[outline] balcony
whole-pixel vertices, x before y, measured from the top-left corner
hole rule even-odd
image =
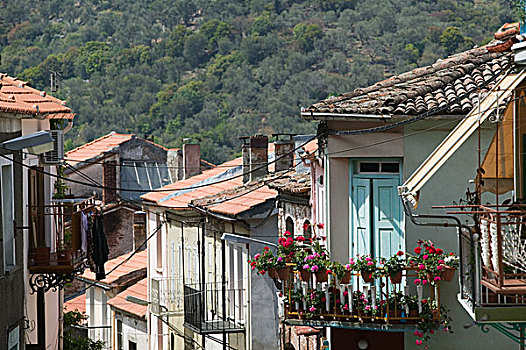
[[[370,283],[365,283],[360,274],[352,271],[349,283],[344,284],[338,283],[329,276],[328,282],[319,282],[311,276],[308,280],[301,280],[299,273],[294,272],[288,280],[284,281],[284,288],[286,299],[284,309],[284,323],[294,325],[333,327],[353,329],[366,329],[395,331],[414,330],[416,324],[422,320],[426,311],[426,305],[433,305],[433,309],[427,309],[427,317],[440,321],[440,281],[434,286],[429,285],[423,286],[409,287],[417,276],[415,268],[404,268],[401,283],[392,283],[389,277],[384,274],[376,278]],[[321,295],[322,306],[311,311],[309,307],[309,297],[312,301],[313,297],[318,299]]]
[[[237,333],[245,331],[245,291],[242,289],[237,289],[227,288],[226,284],[218,283],[206,283],[202,284],[184,284],[184,326],[189,329],[199,334],[230,333]]]
[[[178,278],[170,277],[166,278],[160,277],[162,278],[152,278],[151,285],[150,297],[152,304],[151,310],[153,314],[159,315],[183,316],[183,285],[182,278]]]
[[[70,198],[53,200],[50,205],[28,206],[29,214],[29,250],[28,269],[31,274],[65,274],[72,273],[83,265],[86,255],[81,246],[82,242],[81,231],[81,213],[92,213],[95,209],[95,198]]]
[[[473,216],[475,223],[473,229],[474,234],[463,232],[460,238],[461,249],[460,288],[459,300],[464,307],[476,321],[502,321],[511,322],[526,321],[525,307],[526,301],[526,206],[517,204],[508,206],[473,205],[463,206],[449,206],[445,208],[457,208],[456,212],[450,209],[449,214],[467,214]]]

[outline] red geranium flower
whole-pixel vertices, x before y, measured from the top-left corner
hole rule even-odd
[[[291,232],[289,231],[285,231],[284,236],[290,236],[291,234]]]
[[[305,237],[301,236],[298,236],[296,239],[296,241],[300,242],[304,242],[305,241]]]
[[[397,254],[397,256],[403,256],[404,254],[404,252],[402,251],[398,251]]]
[[[441,255],[443,254],[443,250],[439,248],[436,249],[436,254]]]
[[[324,228],[324,224],[322,223],[318,223],[317,226],[318,229],[323,229]]]
[[[308,223],[304,223],[303,226],[303,230],[306,231],[309,229],[310,225]]]
[[[416,254],[420,254],[422,250],[422,248],[418,246],[418,247],[415,248],[414,251]]]

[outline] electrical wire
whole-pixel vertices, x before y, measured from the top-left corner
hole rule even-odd
[[[154,189],[148,192],[171,192],[191,190],[211,186],[233,180],[260,170],[265,168],[269,165],[274,163],[292,154],[319,136],[321,134],[316,134],[303,143],[296,147],[292,150],[278,157],[275,157],[274,160],[268,162],[264,165],[236,175],[210,183],[197,184],[184,188],[169,188]],[[95,186],[87,183],[48,172],[41,169],[36,169],[22,162],[16,161],[0,153],[0,157],[27,168],[31,168],[45,175],[56,178],[61,180],[102,189],[119,191],[144,193],[146,191],[139,189],[129,189],[117,187],[103,186],[105,185]],[[4,147],[0,147],[0,148],[7,149]]]

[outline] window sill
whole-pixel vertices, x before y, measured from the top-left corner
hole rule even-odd
[[[17,271],[21,269],[19,265],[9,265],[4,268],[4,275],[7,276],[14,274]]]

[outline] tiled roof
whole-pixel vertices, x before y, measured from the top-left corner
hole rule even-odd
[[[75,310],[79,312],[84,313],[86,312],[86,294],[82,294],[64,303],[64,310],[69,311],[75,311]]]
[[[0,73],[0,112],[24,114],[34,117],[41,117],[51,119],[73,119],[75,115],[71,111],[71,109],[65,106],[65,102],[49,95],[44,91],[37,90],[31,87],[25,82],[16,78],[11,77],[4,73]]]
[[[261,180],[238,186],[216,194],[192,200],[191,204],[215,213],[231,215],[237,215],[266,202],[268,200],[274,198],[278,195],[278,189],[295,193],[301,193],[310,190],[310,176],[308,173],[298,174],[295,169],[271,174]]]
[[[69,163],[73,165],[94,158],[110,151],[116,147],[132,139],[134,135],[132,134],[121,134],[113,132],[66,152],[65,156]]]
[[[308,119],[313,117],[314,113],[331,115],[340,114],[383,115],[417,115],[443,107],[461,97],[476,87],[482,87],[485,83],[499,75],[509,66],[511,59],[511,52],[490,52],[486,46],[467,51],[438,61],[430,66],[416,69],[390,78],[365,88],[359,88],[351,92],[327,99],[312,105],[302,111],[302,116]],[[478,102],[478,91],[472,91],[468,97],[452,104],[439,112],[443,115],[467,114]],[[481,88],[481,97],[491,89],[497,79],[494,79],[488,86]]]
[[[126,296],[132,296],[142,300],[147,300],[147,280],[146,278],[137,282],[122,292],[116,295],[115,297],[108,301],[108,304],[114,308],[121,310],[140,317],[145,317],[147,310],[147,306],[131,302],[126,300]]]
[[[242,158],[240,157],[222,164],[212,169],[207,170],[186,180],[180,181],[162,188],[163,189],[173,189],[173,191],[152,192],[142,195],[141,199],[152,202],[162,206],[178,210],[192,210],[187,206],[195,199],[204,197],[213,196],[224,191],[231,190],[237,186],[243,185],[241,176],[222,182],[216,183],[222,179],[228,179],[241,173],[242,169]],[[246,205],[248,202],[240,204],[237,201],[234,203],[229,202],[217,207],[225,213],[237,213],[247,209]],[[268,198],[265,196],[274,196],[276,192],[266,187],[253,193],[260,198]],[[317,141],[314,140],[305,145],[304,149],[309,152],[314,152],[317,148]],[[208,183],[214,183],[214,184],[193,189],[187,189],[194,185],[204,185]],[[274,151],[274,145],[269,142],[269,154]],[[269,167],[269,171],[273,172],[273,163]],[[250,198],[243,196],[246,199]]]
[[[286,192],[293,194],[297,194],[309,192],[311,188],[311,182],[310,173],[295,173],[290,176],[286,177],[277,178],[268,182],[268,187],[279,191]]]
[[[104,279],[97,282],[108,285],[118,284],[135,278],[143,273],[146,274],[147,264],[147,250],[143,250],[135,254],[127,261],[123,263],[123,261],[127,260],[132,253],[128,253],[117,257],[106,262],[105,265],[105,270],[107,273],[113,269],[116,266],[122,263],[116,270],[111,273]],[[79,277],[85,280],[92,281],[96,280],[94,273],[89,270],[85,270],[85,272]]]

